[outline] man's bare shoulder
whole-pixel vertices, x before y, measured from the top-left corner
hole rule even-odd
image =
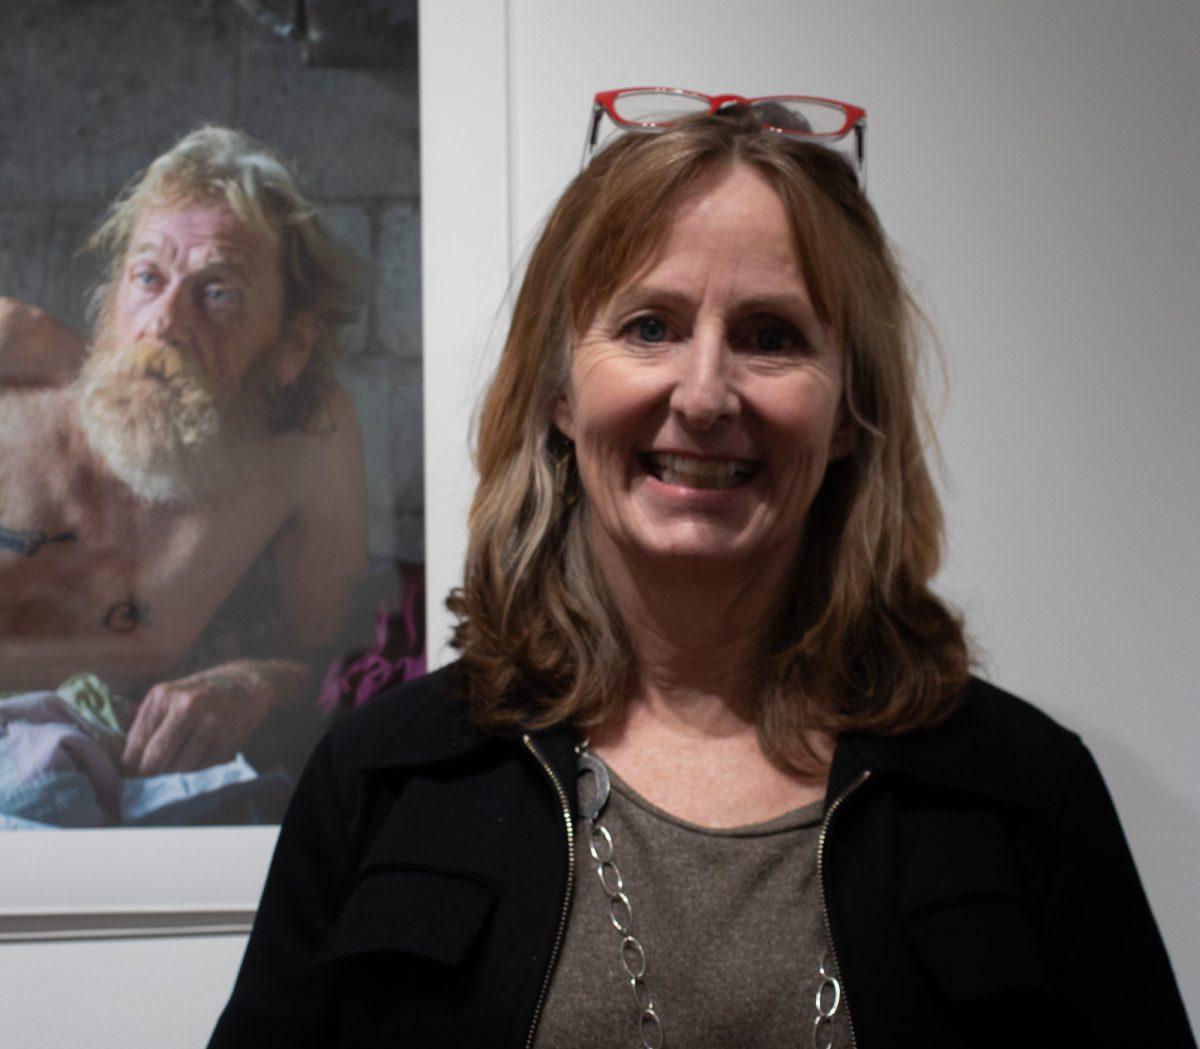
[[[290,435],[290,459],[295,465],[287,486],[288,523],[278,534],[275,545],[282,608],[293,635],[303,645],[327,644],[341,622],[354,587],[365,571],[367,556],[367,493],[365,465],[357,416],[351,396],[340,386],[331,392],[322,424],[312,433]]]
[[[361,433],[357,411],[353,400],[345,387],[335,380],[331,384],[325,401],[313,425],[309,429],[293,431],[280,435],[277,444],[281,451],[294,461],[296,469],[305,476],[344,466],[348,459],[362,459]]]
[[[272,478],[265,483],[283,498],[291,513],[303,509],[310,514],[327,499],[357,503],[365,501],[366,481],[363,445],[358,415],[352,397],[340,383],[334,383],[316,422],[311,428],[274,435],[270,453],[263,462]]]
[[[0,296],[0,386],[53,386],[65,384],[77,373],[83,358],[85,343],[83,337],[68,325],[36,306],[10,297]]]
[[[35,518],[39,507],[62,505],[76,498],[82,471],[90,469],[92,462],[83,434],[76,420],[76,392],[72,384],[62,386],[0,387],[0,505],[5,515],[0,526],[15,527],[14,522],[31,513],[30,524],[42,526]]]
[[[46,387],[22,385],[9,387],[0,383],[0,446],[9,458],[24,449],[38,456],[76,454],[82,438],[82,432],[77,423],[77,389],[72,383]]]
[[[343,385],[336,380],[331,380],[325,414],[331,437],[340,433],[343,440],[347,434],[358,435],[358,420],[357,411],[352,397]]]

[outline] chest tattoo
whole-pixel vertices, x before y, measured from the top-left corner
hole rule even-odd
[[[133,594],[129,593],[126,598],[111,606],[107,611],[103,619],[103,626],[116,633],[125,634],[133,632],[139,625],[150,623],[150,612],[149,605],[137,601]]]
[[[40,530],[15,530],[0,526],[0,550],[11,550],[24,557],[33,557],[46,544],[69,542],[78,539],[74,531],[66,531],[52,535]]]

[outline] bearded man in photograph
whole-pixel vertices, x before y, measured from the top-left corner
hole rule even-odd
[[[0,310],[0,692],[51,689],[71,675],[89,671],[138,704],[120,760],[125,774],[141,776],[200,768],[232,758],[271,712],[316,692],[315,673],[333,645],[367,558],[365,467],[354,404],[332,374],[339,333],[360,311],[359,265],[332,240],[284,162],[240,132],[207,126],[185,136],[124,190],[88,243],[103,265],[102,281],[91,296],[89,340],[32,306],[4,298]],[[258,578],[269,581],[270,607],[247,637],[237,629],[210,638],[220,609]]]

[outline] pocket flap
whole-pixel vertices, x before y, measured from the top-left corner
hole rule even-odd
[[[998,898],[956,902],[912,916],[906,922],[908,937],[927,968],[950,996],[958,1000],[975,1000],[1019,990],[1049,992],[1050,984],[1027,919],[1017,900]]]
[[[355,887],[316,958],[318,965],[357,955],[386,952],[417,955],[452,967],[461,962],[479,935],[496,902],[497,890],[491,885],[466,875],[436,870],[395,868],[366,872]]]

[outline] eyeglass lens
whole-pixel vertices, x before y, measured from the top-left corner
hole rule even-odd
[[[845,130],[846,112],[839,106],[807,98],[786,96],[752,101],[752,109],[766,125],[787,131],[821,135],[836,134]],[[633,91],[622,93],[614,99],[613,107],[618,118],[629,123],[653,126],[666,124],[685,116],[709,111],[710,103],[706,97],[689,93]]]
[[[846,129],[847,114],[841,107],[815,100],[802,98],[773,98],[752,101],[752,111],[767,125],[784,130],[820,135],[836,134]]]
[[[654,125],[670,122],[692,114],[708,112],[710,107],[707,99],[702,96],[686,93],[642,91],[620,93],[613,102],[614,113],[622,120],[632,123]]]

